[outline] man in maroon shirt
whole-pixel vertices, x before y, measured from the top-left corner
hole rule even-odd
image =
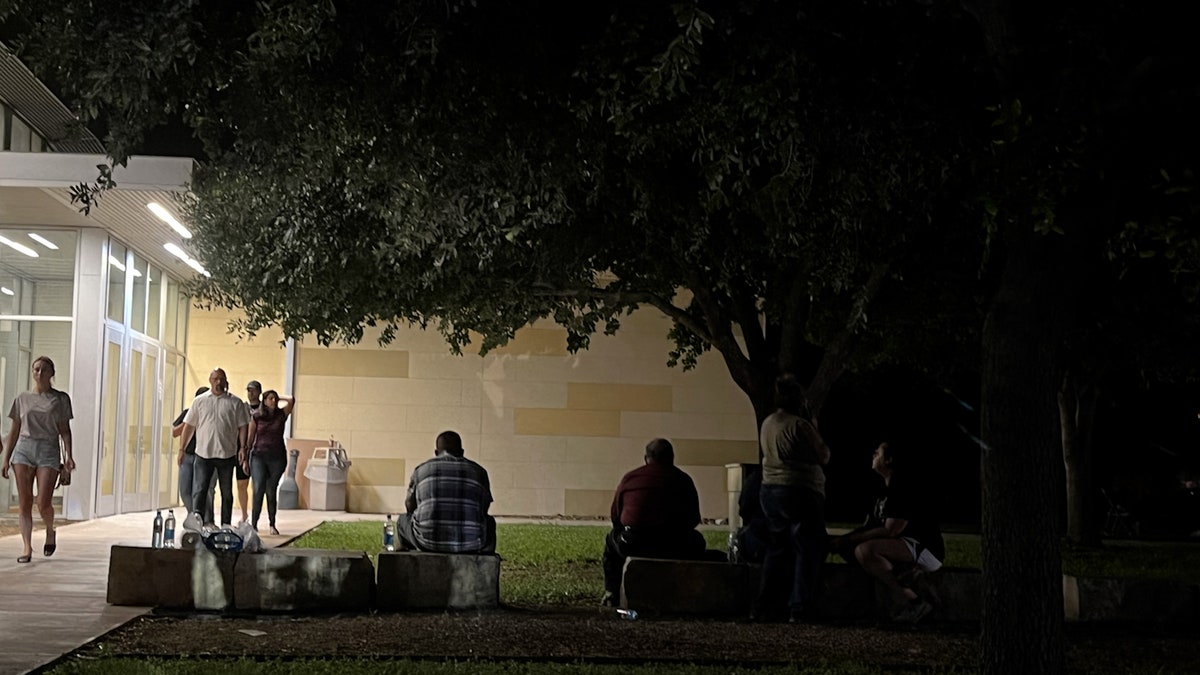
[[[625,474],[617,488],[611,508],[612,531],[608,534],[602,560],[605,579],[605,593],[601,604],[614,607],[618,600],[624,563],[628,556],[677,559],[695,559],[703,557],[706,546],[705,538],[694,528],[701,522],[698,494],[691,477],[675,466],[673,446],[666,439],[656,438],[646,445],[645,465]]]

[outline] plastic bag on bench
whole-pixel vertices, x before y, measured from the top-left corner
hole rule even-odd
[[[231,528],[227,527],[223,527],[218,529],[206,530],[202,535],[202,539],[206,548],[212,552],[238,552],[242,551],[244,542],[242,537]]]
[[[243,539],[241,552],[254,553],[259,553],[264,552],[266,548],[258,534],[249,522],[243,521],[234,528],[234,532]]]

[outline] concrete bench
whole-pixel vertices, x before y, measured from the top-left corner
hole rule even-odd
[[[377,559],[377,606],[379,610],[391,611],[409,609],[481,609],[494,608],[499,605],[499,581],[500,557],[492,554],[452,554],[406,551],[402,552],[381,552]]]
[[[761,566],[704,561],[656,559],[629,557],[624,567],[621,600],[622,607],[665,614],[746,615],[758,591]],[[814,610],[818,617],[830,619],[865,619],[887,615],[892,601],[886,588],[859,569],[848,565],[828,563],[822,566],[821,585]],[[979,620],[982,604],[981,574],[976,570],[961,568],[945,568],[937,573],[922,575],[916,584],[918,591],[939,601],[930,619],[948,621]]]
[[[213,553],[204,548],[190,549],[156,549],[145,547],[114,545],[111,550],[106,601],[115,605],[149,606],[185,610],[224,611],[234,609],[241,611],[368,611],[373,603],[374,571],[365,552],[310,549],[275,549],[262,553]]]

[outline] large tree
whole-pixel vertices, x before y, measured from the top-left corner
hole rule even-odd
[[[569,348],[584,348],[595,330],[615,331],[623,314],[638,306],[655,306],[674,321],[672,362],[689,366],[702,351],[716,349],[761,419],[772,410],[772,380],[783,369],[805,376],[817,411],[867,329],[868,308],[882,286],[917,258],[954,162],[943,101],[952,99],[927,72],[940,56],[924,39],[938,25],[919,7],[846,11],[835,3],[800,6],[788,2],[578,4],[438,2],[369,3],[298,0],[239,4],[124,0],[106,4],[68,2],[33,16],[20,44],[39,72],[65,87],[83,116],[107,122],[109,147],[117,161],[143,146],[148,130],[179,116],[202,140],[207,157],[193,188],[194,250],[213,276],[196,289],[202,299],[246,310],[245,331],[275,325],[288,335],[314,334],[319,341],[360,340],[366,326],[381,324],[386,340],[400,323],[434,324],[457,350],[478,332],[484,350],[503,343],[530,321],[549,316],[567,328]],[[870,316],[881,326],[889,308],[876,306]]]
[[[981,660],[987,672],[1055,672],[1063,669],[1061,570],[1058,529],[1052,525],[1058,507],[1055,465],[1066,455],[1069,474],[1082,472],[1081,455],[1070,443],[1089,402],[1078,386],[1097,370],[1096,360],[1079,347],[1100,334],[1108,345],[1119,345],[1115,332],[1088,323],[1111,315],[1119,303],[1086,300],[1128,280],[1120,277],[1130,266],[1121,257],[1129,247],[1150,258],[1159,252],[1170,261],[1159,270],[1179,277],[1196,259],[1179,240],[1195,238],[1195,208],[1170,200],[1150,176],[1186,176],[1196,145],[1191,123],[1197,102],[1194,79],[1174,80],[1188,69],[1187,42],[1176,31],[1182,17],[1152,3],[1070,3],[1052,6],[1001,0],[968,2],[979,23],[981,41],[988,49],[996,121],[991,159],[982,163],[980,176],[993,198],[988,212],[1002,272],[984,329],[982,409],[984,516],[982,521],[985,597]],[[1059,392],[1065,425],[1059,426]],[[1121,322],[1139,315],[1132,313],[1116,317]],[[1100,314],[1087,309],[1104,305]]]

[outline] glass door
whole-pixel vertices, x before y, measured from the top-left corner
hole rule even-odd
[[[155,451],[159,444],[156,437],[155,424],[158,403],[160,399],[158,388],[158,346],[134,338],[131,342],[129,369],[129,385],[126,398],[126,434],[122,464],[121,512],[151,510],[155,491],[154,471],[156,462]]]
[[[97,516],[103,516],[117,514],[117,494],[119,449],[125,444],[121,421],[125,415],[121,407],[122,396],[121,359],[122,332],[109,327],[106,331],[106,340],[103,370],[103,389],[101,393],[101,437],[99,446]]]
[[[157,473],[158,493],[157,508],[168,508],[180,504],[178,488],[177,440],[172,438],[173,422],[181,402],[182,381],[181,355],[172,352],[167,354],[164,360],[163,391],[161,410],[157,418],[159,422],[159,467]]]

